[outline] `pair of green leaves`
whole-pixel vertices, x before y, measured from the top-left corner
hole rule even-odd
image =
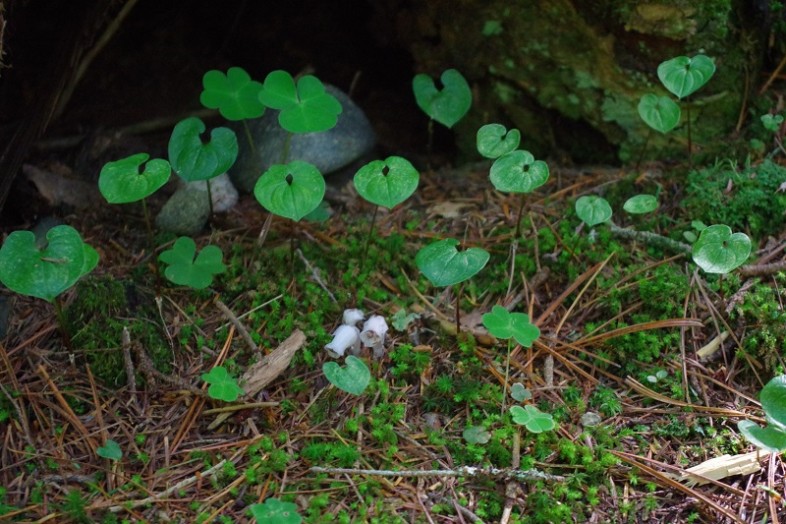
[[[786,449],[786,375],[781,375],[772,379],[765,385],[760,394],[760,400],[769,426],[762,427],[749,420],[743,420],[737,423],[739,430],[748,440],[761,449],[778,453]]]
[[[311,75],[304,75],[296,81],[287,71],[277,70],[269,73],[263,83],[253,81],[246,71],[239,67],[232,67],[225,74],[217,70],[210,71],[203,76],[203,91],[199,99],[205,107],[218,110],[226,119],[234,121],[262,116],[266,107],[280,111],[278,119],[282,128],[292,133],[305,133],[326,131],[335,126],[342,109],[340,102],[325,90],[323,83],[317,78]]]
[[[467,280],[479,272],[486,265],[491,255],[484,249],[475,247],[461,250],[457,248],[459,240],[448,238],[430,244],[420,249],[416,256],[416,264],[420,270],[429,280],[434,285],[440,287],[447,287]]]
[[[376,205],[391,209],[411,196],[417,188],[419,183],[419,173],[407,159],[397,156],[391,156],[383,160],[375,160],[362,167],[356,174],[354,178],[354,185],[360,196],[369,202]]]
[[[443,87],[440,91],[437,87],[433,78],[425,74],[418,74],[413,79],[412,85],[417,105],[432,119],[450,128],[463,118],[470,108],[472,101],[472,93],[468,83],[461,73],[454,69],[448,69],[442,73],[440,79]]]
[[[327,362],[323,364],[323,373],[330,383],[342,390],[353,395],[359,395],[363,393],[370,382],[371,376],[370,372],[366,364],[360,359],[352,355],[346,357],[344,367],[335,362]]]
[[[302,520],[296,504],[282,501],[276,498],[267,498],[264,503],[259,503],[249,506],[249,510],[257,524],[300,524]]]
[[[293,161],[288,164],[276,164],[270,167],[257,181],[254,188],[254,194],[259,203],[274,214],[298,221],[316,209],[323,199],[326,186],[323,176],[315,166],[309,163],[301,161]]]
[[[159,260],[168,265],[165,270],[165,277],[173,283],[190,287],[194,289],[203,289],[209,286],[212,282],[214,275],[222,273],[226,270],[226,266],[222,263],[223,253],[219,247],[210,245],[205,247],[196,255],[196,243],[189,237],[180,237],[175,242],[172,247],[159,255]]]
[[[164,185],[169,179],[171,175],[171,167],[168,161],[161,159],[149,160],[150,156],[145,153],[139,153],[119,160],[106,163],[101,170],[98,183],[100,192],[110,204],[119,204],[135,202],[148,197]],[[141,172],[140,166],[144,166]]]
[[[79,233],[72,227],[65,225],[52,227],[47,233],[45,245],[39,245],[33,232],[29,231],[15,231],[8,236],[0,250],[0,281],[14,292],[43,299],[52,302],[60,294],[73,286],[79,279],[92,271],[98,263],[99,256],[95,249],[83,241]]]
[[[539,328],[531,323],[528,315],[523,313],[513,312],[509,312],[504,306],[494,305],[490,313],[483,314],[482,319],[483,324],[492,336],[501,339],[513,339],[519,344],[525,347],[531,347],[534,341],[540,336],[540,332]]]
[[[515,129],[507,130],[503,125],[494,123],[482,126],[477,132],[476,141],[477,149],[481,155],[487,158],[494,159],[490,172],[490,180],[497,190],[505,192],[522,193],[529,193],[546,183],[549,177],[548,165],[540,160],[536,160],[530,152],[517,149],[520,143],[521,136],[519,130]]]
[[[207,373],[201,373],[202,380],[209,384],[208,390],[208,394],[211,398],[228,402],[233,402],[245,392],[237,383],[237,381],[228,371],[224,366],[215,366]]]
[[[744,263],[749,257],[752,247],[750,238],[742,232],[732,233],[730,226],[719,224],[704,228],[692,247],[692,257],[695,263],[707,273],[724,274],[730,272]]]
[[[705,85],[713,75],[716,69],[713,60],[704,55],[697,55],[692,58],[681,56],[665,61],[658,66],[657,73],[660,80],[664,87],[679,99],[685,98]],[[664,134],[672,130],[680,122],[681,112],[678,104],[668,97],[651,94],[645,94],[641,99],[637,108],[640,116],[648,126]]]
[[[593,195],[588,195],[578,198],[575,204],[575,209],[578,217],[590,227],[594,227],[611,219],[613,212],[611,207],[607,200],[599,196]],[[653,195],[641,194],[630,198],[623,204],[623,209],[630,214],[644,214],[654,211],[658,206],[657,198]]]

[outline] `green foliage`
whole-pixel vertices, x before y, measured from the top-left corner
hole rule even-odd
[[[633,214],[645,214],[654,211],[658,206],[658,200],[654,195],[640,194],[641,195],[636,195],[628,199],[624,204],[623,209],[627,212]]]
[[[273,213],[290,219],[297,222],[316,209],[322,200],[325,192],[325,180],[317,168],[309,163],[301,161],[293,161],[288,164],[277,164],[272,166],[257,180],[254,190],[254,195],[261,205]]]
[[[103,446],[97,448],[96,452],[98,456],[114,461],[117,461],[121,459],[123,454],[119,444],[114,440],[108,439]]]
[[[334,464],[338,467],[352,467],[361,457],[361,453],[356,444],[346,444],[338,442],[313,442],[304,446],[300,453],[300,457],[309,463],[322,466]]]
[[[497,338],[506,339],[513,338],[521,345],[525,347],[531,347],[532,343],[540,336],[540,331],[537,326],[530,323],[529,315],[522,313],[512,313],[502,306],[496,305],[492,307],[492,311],[483,315],[482,320],[483,324],[488,330],[491,335]]]
[[[575,204],[575,209],[579,218],[589,226],[594,226],[610,220],[612,213],[612,209],[608,202],[604,198],[593,195],[588,196],[583,196],[578,199]]]
[[[200,103],[208,109],[218,109],[221,115],[228,120],[235,121],[246,119],[257,118],[263,115],[265,107],[258,97],[262,88],[262,84],[252,80],[247,72],[242,67],[230,67],[226,74],[216,70],[208,71],[203,77],[203,90],[200,96]]]
[[[786,449],[786,375],[780,375],[772,379],[765,385],[760,394],[760,400],[769,426],[762,427],[749,420],[742,420],[738,422],[738,427],[741,433],[751,442],[759,448],[768,451],[779,453]]]
[[[196,243],[189,237],[179,237],[171,248],[159,254],[159,260],[168,265],[164,273],[167,279],[176,284],[190,287],[194,289],[203,289],[211,285],[214,275],[226,272],[226,267],[222,262],[223,254],[220,248],[216,246],[206,246],[196,256]]]
[[[249,507],[249,511],[257,524],[299,524],[303,521],[298,511],[297,505],[289,502],[284,502],[276,498],[271,497],[265,500],[264,504],[254,504]]]
[[[521,406],[513,406],[509,409],[514,423],[525,426],[531,433],[540,433],[554,429],[556,425],[552,415],[541,411],[536,407],[531,405],[527,405],[522,408]]]
[[[454,69],[448,69],[442,73],[440,80],[444,89],[438,90],[433,79],[426,74],[419,74],[414,77],[412,85],[417,105],[432,119],[451,129],[470,109],[472,102],[472,93],[467,82],[461,73]]]
[[[479,153],[486,158],[495,159],[514,151],[519,145],[521,138],[521,134],[519,130],[514,128],[508,131],[502,124],[491,123],[483,126],[478,130],[476,138],[476,146]]]
[[[209,384],[208,394],[211,398],[228,402],[234,402],[244,391],[237,383],[236,379],[230,375],[226,368],[222,366],[215,366],[207,373],[200,374],[202,379]]]
[[[89,524],[93,522],[87,512],[88,501],[79,489],[70,489],[66,494],[61,509],[72,521],[82,524]]]
[[[148,161],[149,157],[148,153],[139,153],[120,160],[109,162],[102,167],[98,182],[100,192],[109,203],[116,204],[135,202],[151,195],[165,184],[169,180],[171,173],[170,163],[162,159],[155,159]],[[139,169],[144,163],[144,168],[141,174]]]
[[[772,114],[766,114],[759,117],[764,127],[769,131],[776,134],[779,130],[784,120],[783,116],[779,114],[774,115]]]
[[[523,402],[532,398],[532,394],[530,390],[526,388],[523,384],[519,383],[515,383],[511,386],[511,390],[510,394],[513,399],[519,402]]]
[[[411,344],[398,344],[390,353],[390,359],[393,365],[390,371],[392,376],[398,378],[414,379],[420,375],[428,366],[431,360],[431,353],[428,351],[421,351],[415,350]]]
[[[732,163],[724,163],[689,173],[685,191],[686,196],[679,205],[685,210],[685,214],[695,220],[700,220],[708,224],[725,224],[737,231],[746,231],[753,239],[760,239],[768,235],[778,235],[782,229],[783,217],[786,213],[786,193],[782,188],[786,182],[786,169],[770,160],[765,160],[759,164],[738,169]]]
[[[479,272],[486,264],[490,257],[489,253],[481,248],[474,247],[462,250],[456,249],[460,241],[449,238],[437,241],[422,248],[416,255],[416,263],[421,272],[426,276],[433,285],[440,287],[450,286],[467,280]]]
[[[691,58],[684,56],[675,57],[660,64],[657,71],[659,79],[668,90],[680,99],[688,96],[706,84],[715,72],[715,64],[709,57],[700,54]]]
[[[516,150],[501,156],[494,161],[490,170],[490,179],[497,191],[519,193],[530,193],[547,182],[549,175],[548,165],[540,160],[536,160],[530,152],[522,150]]]
[[[474,426],[466,428],[463,432],[462,436],[464,440],[471,444],[485,444],[489,442],[491,438],[491,433],[481,426]]]
[[[291,133],[306,133],[327,131],[335,126],[342,111],[342,106],[336,98],[325,91],[325,87],[319,79],[311,75],[305,75],[299,78],[296,84],[292,76],[286,71],[279,70],[269,73],[266,77],[259,95],[259,100],[266,106],[280,111],[278,121],[282,128]]]
[[[223,127],[215,128],[210,132],[210,141],[204,144],[200,135],[206,131],[205,124],[198,117],[189,117],[179,122],[174,128],[168,146],[169,161],[176,174],[188,182],[208,180],[228,171],[234,163],[238,154],[238,145],[236,135],[232,130]]]
[[[751,253],[751,242],[748,236],[741,232],[733,233],[728,226],[720,224],[710,226],[702,230],[698,240],[693,244],[692,257],[695,263],[707,273],[725,274],[745,263]]]
[[[390,156],[383,161],[379,160],[372,161],[361,168],[354,177],[354,184],[358,194],[366,200],[373,204],[391,209],[411,196],[417,188],[419,181],[419,173],[406,158],[395,156]]]
[[[85,243],[75,229],[66,225],[52,227],[47,233],[45,245],[39,245],[33,232],[29,231],[14,231],[8,236],[0,249],[0,281],[14,292],[43,299],[52,303],[58,295],[70,288],[81,278],[89,273],[96,267],[99,257],[95,249]]]
[[[679,106],[674,101],[667,97],[650,94],[644,94],[637,107],[639,115],[648,126],[664,134],[672,130],[679,122],[681,114]]]
[[[354,395],[361,395],[368,385],[371,377],[369,369],[362,360],[354,356],[350,355],[345,360],[345,366],[341,367],[337,362],[327,362],[323,364],[323,373],[331,384],[342,390]]]

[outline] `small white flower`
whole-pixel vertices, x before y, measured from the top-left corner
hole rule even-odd
[[[362,310],[356,309],[346,309],[343,314],[343,324],[349,326],[354,326],[360,322],[362,322],[365,316]]]
[[[342,325],[337,328],[333,334],[333,340],[324,347],[331,355],[342,357],[348,348],[352,354],[357,355],[360,351],[360,344],[359,331],[356,327],[348,325]]]
[[[388,330],[388,326],[384,318],[379,315],[373,315],[364,323],[363,330],[359,336],[364,345],[373,349],[373,354],[374,358],[381,358],[384,353],[384,349],[385,337]]]

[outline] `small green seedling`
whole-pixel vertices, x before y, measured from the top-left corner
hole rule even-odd
[[[684,231],[683,236],[689,244],[693,244],[698,238],[698,234],[708,227],[706,224],[699,220],[694,220],[691,222],[691,226],[693,229],[693,231]]]
[[[660,381],[663,381],[668,376],[668,372],[665,370],[659,370],[653,375],[648,375],[646,378],[649,383],[655,384]]]
[[[769,114],[765,114],[760,117],[764,127],[773,134],[774,140],[778,148],[769,155],[772,156],[779,150],[786,155],[786,149],[783,144],[782,138],[782,134],[780,131],[784,120],[783,116],[779,114],[775,115]]]
[[[440,287],[452,286],[464,282],[479,272],[487,263],[490,257],[489,253],[484,249],[476,247],[458,250],[459,240],[450,238],[438,241],[421,248],[416,256],[416,264],[421,271],[433,285]],[[455,313],[456,317],[456,331],[460,332],[460,306],[461,289],[456,295]]]
[[[751,242],[749,237],[742,232],[732,233],[730,226],[720,224],[710,226],[702,230],[699,237],[692,247],[692,257],[694,262],[707,273],[724,274],[728,273],[745,263],[751,252]]]
[[[203,90],[200,96],[200,103],[208,109],[217,109],[222,116],[228,120],[235,121],[261,117],[265,110],[265,106],[259,98],[260,93],[263,87],[260,82],[253,81],[248,73],[241,67],[230,67],[226,74],[216,70],[208,71],[203,77]]]
[[[489,442],[491,438],[491,433],[481,426],[473,426],[465,429],[462,434],[464,440],[471,444],[485,444]]]
[[[391,322],[393,327],[398,331],[402,332],[406,332],[411,324],[420,318],[420,314],[416,313],[409,313],[403,308],[395,312],[392,317]]]
[[[412,85],[417,105],[432,119],[450,128],[462,119],[470,109],[472,102],[472,93],[468,83],[461,73],[454,69],[448,69],[442,73],[440,79],[443,87],[440,91],[431,77],[425,74],[419,74],[414,77]]]
[[[257,524],[301,524],[302,518],[298,512],[296,503],[284,502],[275,498],[267,498],[263,504],[254,504],[249,506],[249,510]]]
[[[11,290],[18,293],[39,298],[54,303],[56,297],[73,286],[78,280],[92,271],[98,263],[99,256],[95,249],[85,243],[75,229],[66,225],[52,227],[47,233],[45,245],[38,245],[34,233],[30,231],[15,231],[8,236],[0,249],[0,281]]]
[[[190,287],[194,289],[203,289],[212,284],[213,276],[224,272],[226,268],[222,261],[223,254],[220,248],[216,246],[207,246],[196,256],[196,243],[189,237],[178,237],[171,249],[162,252],[158,259],[168,265],[164,273],[167,279],[176,284]]]
[[[495,304],[490,313],[484,314],[482,318],[483,324],[492,336],[502,339],[507,339],[507,353],[502,408],[503,414],[505,409],[510,366],[510,355],[513,347],[512,340],[525,347],[531,347],[533,343],[540,335],[540,328],[530,323],[529,315],[522,313],[511,313],[504,307]]]
[[[514,423],[525,426],[527,430],[533,433],[541,433],[552,430],[557,426],[552,415],[541,411],[536,407],[531,405],[527,405],[522,408],[521,406],[513,406],[509,409]]]
[[[637,107],[639,115],[646,124],[651,128],[661,133],[665,134],[674,129],[679,122],[681,114],[679,105],[670,98],[649,93],[643,95]]]
[[[335,126],[342,111],[342,107],[339,101],[332,95],[326,92],[324,85],[319,79],[311,75],[305,75],[299,78],[296,84],[293,77],[287,71],[277,70],[268,74],[259,93],[259,100],[266,106],[280,111],[278,121],[282,128],[291,133],[307,133],[327,131]]]
[[[222,400],[226,402],[234,402],[238,397],[244,393],[244,390],[237,384],[237,380],[222,366],[216,366],[209,371],[211,372],[201,374],[202,380],[209,384],[208,395],[212,398],[218,400]]]
[[[514,128],[508,131],[504,125],[493,123],[484,125],[478,130],[476,138],[476,146],[479,153],[485,158],[494,159],[498,158],[517,149],[520,143],[521,138],[521,134],[519,130]]]
[[[345,358],[345,366],[341,367],[337,362],[327,362],[323,364],[323,373],[331,384],[340,389],[348,393],[355,395],[361,395],[368,385],[370,381],[371,375],[367,365],[360,359],[351,355]]]
[[[324,197],[326,187],[324,178],[316,167],[309,163],[301,161],[294,161],[287,164],[276,164],[270,167],[258,180],[255,185],[254,194],[260,204],[272,213],[297,222],[317,208]]]
[[[514,383],[511,388],[511,392],[510,394],[513,399],[519,402],[523,402],[532,398],[532,394],[530,390],[526,388],[523,384],[519,383]]]
[[[366,241],[361,262],[361,270],[364,264],[370,240],[373,233],[378,207],[383,207],[391,209],[411,196],[418,187],[419,179],[419,173],[408,160],[397,156],[391,156],[383,160],[373,160],[358,170],[354,177],[354,184],[357,191],[360,196],[375,206],[369,231]]]
[[[187,182],[202,181],[207,181],[207,193],[211,216],[213,212],[213,205],[210,180],[228,171],[237,159],[238,153],[238,145],[235,133],[230,129],[222,127],[215,128],[210,132],[210,142],[204,143],[200,136],[206,129],[205,124],[199,118],[189,117],[178,123],[173,130],[168,146],[168,152],[170,164],[179,177]]]
[[[254,145],[247,119],[258,118],[264,114],[265,107],[259,98],[262,87],[262,83],[252,80],[250,76],[242,67],[231,67],[226,74],[217,70],[208,71],[203,77],[203,90],[200,96],[200,101],[206,108],[217,109],[224,118],[231,121],[242,121],[247,140],[252,151],[254,150]]]
[[[776,453],[780,453],[786,449],[786,375],[780,375],[772,379],[765,385],[760,394],[760,401],[769,425],[762,427],[749,420],[742,420],[738,422],[738,428],[745,437],[758,448]]]
[[[168,161],[161,159],[148,160],[150,156],[145,153],[139,153],[120,160],[109,162],[102,167],[98,182],[100,191],[109,204],[121,204],[141,201],[148,234],[148,240],[152,245],[152,226],[146,202],[146,198],[165,185],[171,175],[171,167]],[[140,174],[139,170],[144,164],[144,168]]]
[[[104,446],[97,448],[96,452],[98,456],[114,461],[118,461],[122,458],[123,454],[121,449],[119,445],[115,440],[110,439],[105,442]]]
[[[631,214],[645,214],[654,211],[658,206],[658,200],[654,195],[640,194],[641,195],[636,195],[630,198],[624,203],[623,208],[625,211]]]
[[[612,213],[612,209],[608,202],[604,198],[593,195],[588,196],[583,196],[578,199],[575,204],[575,209],[579,218],[589,226],[592,227],[610,220]]]

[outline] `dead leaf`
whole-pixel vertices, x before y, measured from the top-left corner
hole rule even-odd
[[[457,202],[443,201],[428,208],[428,214],[440,216],[446,218],[457,218],[463,215],[463,210],[473,206],[471,203],[463,202]]]

